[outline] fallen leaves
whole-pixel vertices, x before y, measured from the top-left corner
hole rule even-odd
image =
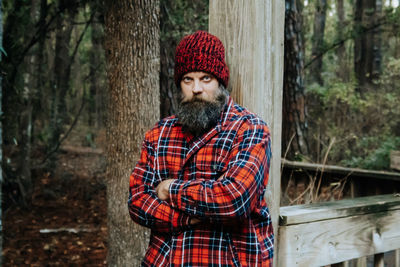
[[[30,209],[22,209],[18,207],[9,207],[4,217],[4,247],[3,251],[4,257],[3,262],[4,266],[106,266],[106,256],[107,252],[106,239],[107,235],[106,214],[106,190],[98,176],[90,176],[91,170],[100,167],[93,155],[84,155],[80,159],[75,153],[71,164],[69,156],[64,154],[60,160],[65,162],[58,165],[62,168],[56,172],[64,174],[52,178],[48,173],[36,178],[33,203]],[[84,171],[83,175],[79,174],[80,169]]]

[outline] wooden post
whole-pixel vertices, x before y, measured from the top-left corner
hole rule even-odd
[[[384,267],[384,253],[378,253],[380,254],[375,254],[374,257],[374,266],[377,267]]]
[[[365,255],[364,257],[358,258],[354,261],[356,261],[356,266],[359,267],[367,267],[367,258]]]
[[[275,235],[275,248],[274,255],[277,255],[277,240],[280,199],[280,175],[281,153],[281,128],[282,106],[283,64],[284,21],[285,13],[284,1],[257,1],[235,0],[211,0],[209,14],[209,32],[219,37],[225,46],[227,60],[230,71],[230,82],[229,86],[232,91],[232,95],[235,101],[257,114],[267,122],[271,130],[272,142],[272,156],[269,186],[266,198],[271,212]],[[274,258],[274,265],[278,261]]]

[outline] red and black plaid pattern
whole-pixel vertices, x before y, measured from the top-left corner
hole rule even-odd
[[[181,40],[176,49],[175,60],[175,65],[174,76],[175,82],[178,88],[183,75],[189,72],[198,71],[203,71],[214,75],[226,88],[229,80],[229,70],[225,62],[225,51],[222,42],[215,36],[204,31],[197,31],[196,33],[186,36]]]
[[[131,218],[136,222],[152,230],[150,241],[142,266],[272,266],[273,250],[273,233],[270,215],[264,197],[265,189],[267,185],[271,153],[269,131],[265,123],[255,115],[236,104],[230,99],[222,114],[219,122],[212,130],[200,137],[195,138],[184,132],[176,117],[169,117],[159,122],[153,129],[146,133],[141,156],[130,177],[130,195],[128,203]],[[178,179],[170,185],[170,201],[160,201],[155,192],[156,186],[162,181],[169,178]],[[200,218],[201,223],[190,225],[190,218]]]

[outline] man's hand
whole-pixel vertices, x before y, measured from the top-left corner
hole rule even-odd
[[[174,179],[169,179],[162,181],[156,188],[156,193],[159,199],[166,201],[169,200],[169,187],[172,182],[176,180]]]
[[[200,223],[201,222],[200,219],[196,218],[191,218],[189,222],[190,225],[194,225]]]

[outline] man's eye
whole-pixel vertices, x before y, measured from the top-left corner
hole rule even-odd
[[[188,77],[184,77],[183,80],[185,82],[189,82],[192,80]]]
[[[211,77],[209,76],[204,76],[203,79],[203,81],[210,81],[211,79]]]

